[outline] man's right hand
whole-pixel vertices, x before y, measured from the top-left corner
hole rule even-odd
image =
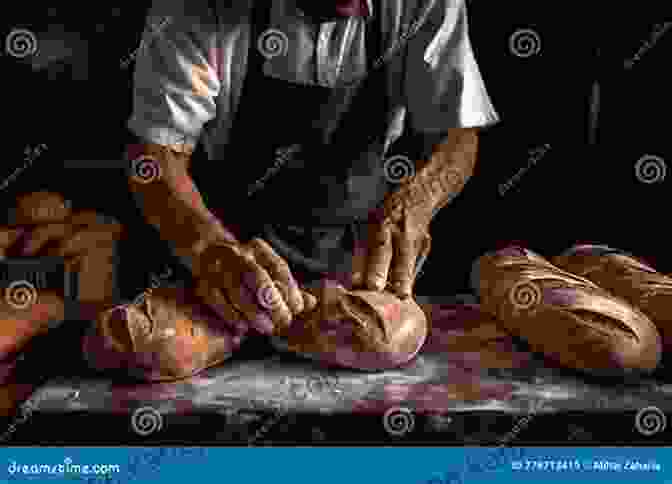
[[[224,243],[214,244],[207,248],[196,260],[198,277],[197,295],[223,319],[230,324],[239,336],[245,334],[250,326],[265,335],[273,335],[289,327],[294,316],[314,310],[318,300],[311,294],[302,290],[291,273],[289,266],[265,241],[256,238],[247,243]]]
[[[288,327],[294,316],[312,309],[318,304],[314,296],[301,291],[286,262],[265,242],[257,238],[242,244],[226,226],[226,220],[219,221],[207,207],[189,172],[191,154],[177,146],[164,146],[151,143],[129,145],[127,156],[133,167],[139,161],[152,165],[157,176],[147,180],[140,180],[138,176],[129,176],[129,187],[136,196],[146,219],[157,228],[163,240],[170,241],[177,255],[189,261],[199,297],[239,334],[244,334],[251,327],[268,336]]]

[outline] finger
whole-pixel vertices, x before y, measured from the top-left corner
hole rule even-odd
[[[88,226],[101,224],[102,219],[100,215],[95,211],[85,210],[74,212],[67,221],[73,225],[80,226]]]
[[[251,307],[247,310],[247,314],[254,310],[257,312],[261,309],[270,316],[273,324],[283,328],[287,328],[291,322],[293,315],[283,297],[268,272],[251,257],[243,260],[244,267],[241,268],[239,274],[242,274],[242,281],[238,282],[238,293],[243,294],[242,288],[245,288],[252,296]]]
[[[41,249],[52,241],[64,239],[70,235],[72,229],[69,224],[56,223],[58,224],[51,224],[35,227],[27,237],[24,245],[21,251],[21,256],[35,256]]]
[[[261,239],[255,237],[249,244],[255,259],[269,274],[274,281],[281,283],[284,288],[283,297],[293,315],[299,314],[304,311],[304,306],[303,299],[299,285],[293,276],[289,266],[285,260],[277,254],[269,244]]]
[[[215,284],[220,286],[236,310],[241,313],[249,324],[263,334],[272,334],[275,324],[282,324],[269,316],[269,312],[261,305],[258,296],[261,288],[273,288],[266,293],[270,293],[273,300],[279,300],[281,304],[277,304],[275,308],[285,308],[284,316],[291,321],[291,315],[280,294],[274,286],[273,282],[268,273],[260,266],[256,262],[250,250],[243,248],[237,248],[237,256],[230,259],[231,266],[223,269],[220,273],[221,284]]]
[[[65,257],[70,256],[102,246],[107,246],[120,239],[122,229],[120,225],[106,224],[100,226],[96,226],[77,231],[61,243],[57,255]]]
[[[243,321],[243,315],[236,311],[223,293],[217,288],[212,286],[202,279],[197,285],[196,290],[196,295],[211,309],[218,315],[226,325],[233,329],[236,335],[242,335],[246,333],[248,329],[248,325]]]
[[[306,313],[311,312],[317,307],[318,303],[318,299],[312,294],[306,291],[302,291],[302,295],[304,303],[304,312]]]
[[[417,244],[412,235],[404,231],[399,231],[394,236],[394,257],[390,277],[393,292],[398,296],[403,299],[410,297],[412,290],[414,279],[414,270],[417,257]]]
[[[355,288],[363,286],[365,283],[365,275],[367,259],[367,249],[365,244],[361,240],[356,240],[353,251],[352,262],[352,268],[351,285]]]
[[[418,261],[423,260],[423,261],[428,257],[431,252],[432,244],[432,239],[430,235],[426,233],[423,238],[421,245],[421,249],[420,249],[418,257]]]
[[[302,311],[296,314],[300,314],[309,312],[313,310],[317,305],[317,298],[311,294],[305,291],[300,290],[300,295],[302,299]],[[275,284],[278,289],[286,300],[288,296],[289,289],[283,284],[276,281]]]
[[[10,228],[4,227],[0,229],[0,249],[8,249],[12,247],[21,237],[27,230],[23,228]]]
[[[58,193],[48,192],[34,192],[17,197],[16,208],[13,215],[13,224],[20,225],[38,225],[56,223],[65,223],[69,215],[71,214],[70,203],[63,199],[62,195]]]
[[[242,313],[245,319],[251,327],[255,329],[263,335],[272,335],[275,328],[275,321],[271,319],[268,313],[259,306],[255,292],[241,283],[238,287],[228,293],[228,295],[233,305],[238,311]]]
[[[369,235],[369,245],[367,261],[366,284],[368,289],[376,291],[381,291],[385,288],[388,278],[389,270],[393,255],[391,228],[391,224],[381,224],[371,229]]]

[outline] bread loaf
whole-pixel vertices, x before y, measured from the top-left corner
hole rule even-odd
[[[653,371],[659,363],[661,354],[660,335],[649,318],[626,301],[608,292],[587,279],[560,269],[537,254],[525,248],[512,247],[483,255],[477,262],[474,274],[483,309],[498,318],[507,330],[527,340],[533,350],[541,353],[567,367],[597,374],[616,374]]]

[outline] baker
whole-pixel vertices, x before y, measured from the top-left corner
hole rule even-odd
[[[251,331],[271,336],[277,344],[311,357],[366,370],[379,370],[405,362],[418,351],[426,334],[426,323],[412,296],[415,280],[432,244],[428,228],[434,215],[460,193],[475,170],[478,130],[499,121],[482,81],[469,38],[465,0],[301,0],[255,1],[155,0],[148,15],[148,25],[136,57],[133,112],[127,126],[138,139],[128,147],[129,185],[145,218],[193,273],[196,299],[160,288],[143,300],[144,308],[129,306],[103,313],[87,339],[85,350],[93,367],[121,367],[146,379],[175,379],[225,360]],[[328,318],[343,323],[338,328],[326,327]],[[212,318],[227,322],[213,330]],[[348,320],[348,333],[335,336]]]

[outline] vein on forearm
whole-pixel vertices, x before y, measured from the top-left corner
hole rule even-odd
[[[429,187],[430,197],[435,198],[436,203],[433,208],[434,213],[449,203],[461,193],[474,172],[477,159],[478,143],[478,134],[476,129],[468,128],[456,128],[450,130],[446,139],[435,147],[428,163],[424,166],[420,167],[419,172],[421,179],[425,174],[425,184]]]
[[[415,161],[415,174],[396,191],[391,204],[392,211],[396,211],[403,205],[407,209],[422,207],[433,216],[439,210],[448,204],[461,193],[467,182],[473,175],[477,158],[478,138],[477,129],[469,128],[450,129],[442,141],[432,146],[431,153],[427,158]]]

